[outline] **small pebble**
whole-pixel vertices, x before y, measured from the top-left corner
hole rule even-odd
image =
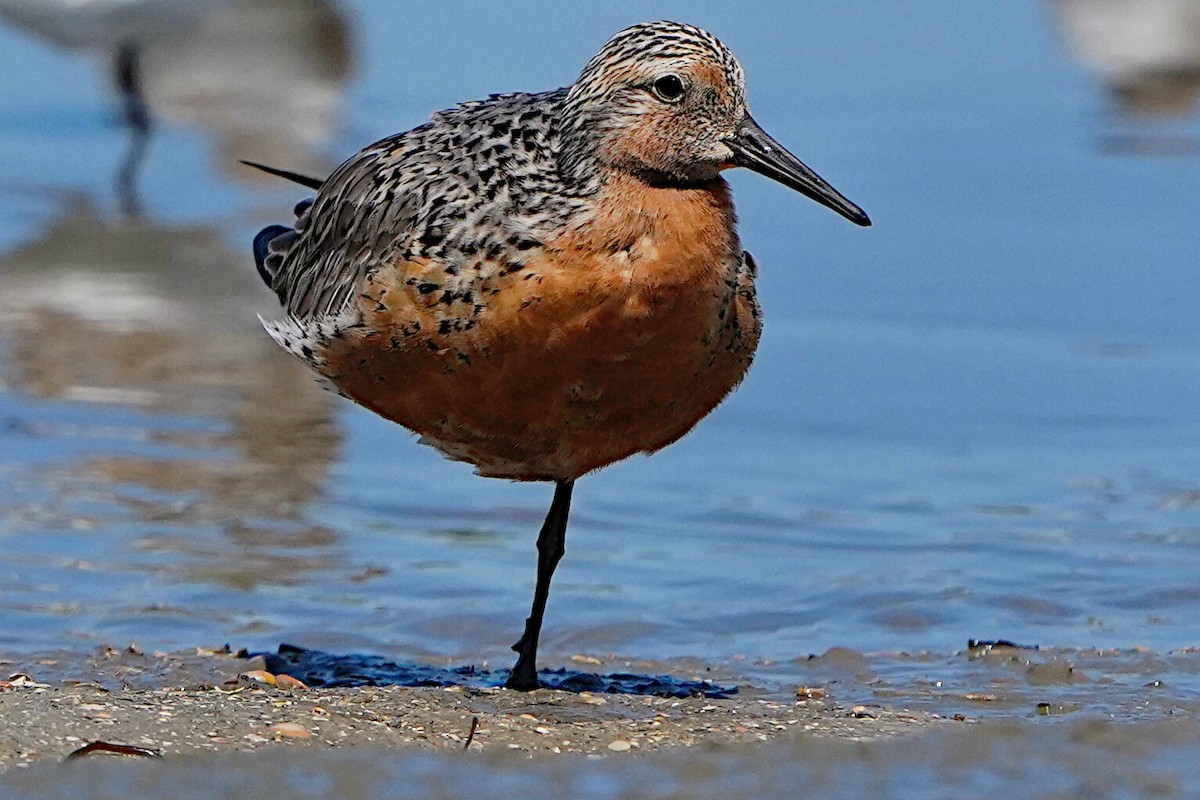
[[[310,687],[302,681],[287,674],[279,674],[274,676],[275,680],[275,684],[278,688],[302,690],[308,690]]]
[[[276,685],[277,679],[275,675],[265,670],[251,670],[238,675],[239,682],[255,684],[261,684]]]
[[[576,654],[571,657],[571,660],[577,663],[591,665],[601,665],[604,663],[598,658],[584,654]]]
[[[633,745],[629,742],[624,740],[616,740],[608,744],[608,749],[617,752],[622,752],[630,750]]]
[[[311,738],[312,734],[306,727],[298,723],[288,722],[273,724],[269,729],[274,735],[295,738]]]

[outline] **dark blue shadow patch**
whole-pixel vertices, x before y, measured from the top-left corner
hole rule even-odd
[[[312,686],[330,687],[383,686],[454,686],[501,687],[508,676],[508,670],[482,670],[472,666],[442,668],[425,665],[396,663],[379,656],[360,654],[334,654],[281,643],[277,653],[248,654],[263,656],[268,672],[290,675]],[[607,693],[682,698],[700,696],[711,698],[727,698],[737,693],[737,687],[722,687],[707,681],[690,681],[667,676],[648,676],[620,673],[600,675],[564,669],[541,670],[538,676],[544,687],[571,692]]]

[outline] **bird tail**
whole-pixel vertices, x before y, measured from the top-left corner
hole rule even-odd
[[[253,243],[253,252],[257,271],[268,287],[274,289],[274,282],[288,249],[295,242],[297,230],[282,225],[271,225],[259,232],[255,237]],[[276,168],[243,159],[240,163],[297,183],[311,189],[319,191],[324,184],[323,180]],[[313,199],[307,199],[297,205],[294,212],[298,219],[297,229],[304,226],[303,214],[313,203]]]
[[[263,229],[254,237],[253,246],[253,251],[256,268],[264,283],[270,288],[274,288],[274,279],[279,266],[279,258],[268,258],[271,254],[270,243],[275,239],[284,235],[293,233],[293,229],[280,225],[272,225]]]

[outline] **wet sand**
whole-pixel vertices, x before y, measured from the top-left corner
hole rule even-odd
[[[879,707],[846,707],[815,689],[769,700],[749,690],[725,699],[604,695],[545,690],[523,695],[496,688],[440,687],[278,688],[259,671],[227,685],[196,683],[197,673],[220,678],[254,662],[217,654],[147,656],[117,651],[92,658],[95,681],[58,680],[54,685],[18,678],[0,693],[0,796],[8,800],[131,800],[168,797],[176,800],[260,797],[386,798],[541,798],[695,800],[739,798],[948,798],[998,793],[1013,798],[1189,797],[1200,775],[1200,725],[1193,716],[1137,723],[1081,718],[967,722]],[[92,741],[116,742],[151,751],[150,757],[132,758],[101,754],[66,758]],[[46,659],[51,672],[65,667],[59,659]],[[144,687],[165,678],[181,685]],[[128,688],[107,688],[115,680]]]
[[[879,738],[954,722],[926,712],[913,713],[879,706],[842,706],[818,687],[797,687],[771,696],[746,688],[729,697],[669,697],[546,690],[522,694],[490,686],[312,688],[264,670],[262,656],[249,659],[214,651],[148,655],[135,651],[107,650],[84,662],[48,657],[37,660],[50,679],[28,672],[14,674],[0,692],[0,767],[20,766],[43,760],[59,760],[91,742],[100,741],[145,748],[165,756],[209,752],[230,753],[290,746],[508,750],[536,753],[623,754],[704,745],[764,742],[800,733],[856,739]]]

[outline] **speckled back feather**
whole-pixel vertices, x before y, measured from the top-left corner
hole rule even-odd
[[[510,269],[520,269],[523,254],[568,220],[579,197],[595,191],[595,185],[567,185],[557,169],[555,124],[566,90],[543,93],[498,95],[439,113],[426,125],[375,143],[341,166],[329,177],[313,204],[299,216],[294,230],[271,240],[268,267],[275,276],[272,286],[288,314],[300,320],[340,315],[363,280],[378,264],[424,258],[439,261],[450,276],[478,267],[503,254]]]

